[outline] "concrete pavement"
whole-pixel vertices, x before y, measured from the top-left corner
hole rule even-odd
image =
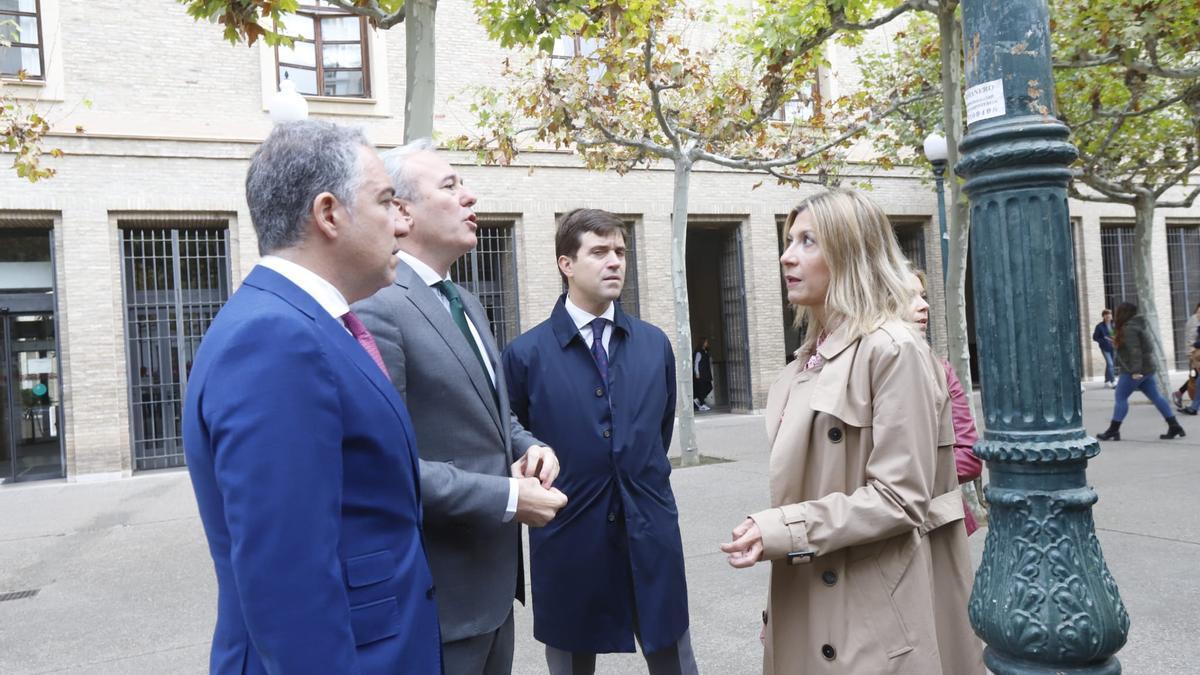
[[[100,484],[39,483],[0,487],[0,593],[38,589],[35,597],[0,602],[0,673],[204,673],[215,610],[215,580],[186,472],[173,470]],[[1180,417],[1189,435],[1169,442],[1157,438],[1166,427],[1151,406],[1136,399],[1122,432],[1124,442],[1104,444],[1102,454],[1089,466],[1089,480],[1101,495],[1093,513],[1106,558],[1133,619],[1129,642],[1119,655],[1127,673],[1157,675],[1190,672],[1200,660],[1200,646],[1192,639],[1200,630],[1200,528],[1195,488],[1200,478],[1200,420]],[[762,654],[756,637],[766,590],[767,566],[741,571],[730,569],[716,547],[743,516],[767,504],[767,456],[761,416],[709,415],[698,420],[702,452],[735,461],[675,471],[672,479],[680,511],[689,583],[693,640],[698,662],[705,673],[758,673]],[[532,640],[531,611],[517,606],[515,673],[545,673],[541,647]],[[1092,435],[1105,428],[1111,408],[1112,392],[1092,383],[1084,396],[1085,420]],[[603,655],[598,661],[598,673],[644,673],[640,655]],[[973,555],[978,561],[985,532],[971,537]]]

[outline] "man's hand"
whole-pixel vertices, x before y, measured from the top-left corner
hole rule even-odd
[[[559,510],[568,503],[567,497],[557,488],[546,489],[536,477],[524,477],[518,479],[518,499],[515,517],[517,521],[532,527],[542,527],[551,521]]]
[[[511,470],[512,477],[517,478],[533,477],[538,479],[544,488],[550,489],[560,470],[559,463],[553,450],[548,447],[535,445],[528,448],[524,456],[512,465]]]
[[[732,531],[732,542],[721,544],[719,549],[728,554],[728,563],[735,568],[745,568],[750,567],[760,561],[763,551],[761,531],[753,519],[748,518]]]

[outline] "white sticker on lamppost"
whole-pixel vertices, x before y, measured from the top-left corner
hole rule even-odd
[[[977,85],[966,90],[965,95],[968,125],[975,122],[1005,115],[1006,111],[1002,80],[998,79]]]

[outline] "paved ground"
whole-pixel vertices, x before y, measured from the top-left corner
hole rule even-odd
[[[0,593],[39,588],[36,597],[0,602],[0,673],[203,673],[214,616],[215,581],[186,474],[175,470],[101,484],[39,483],[0,488]],[[1101,496],[1094,512],[1102,546],[1133,620],[1128,643],[1120,655],[1126,672],[1141,675],[1192,672],[1200,659],[1200,580],[1200,528],[1195,488],[1200,480],[1200,424],[1195,417],[1182,420],[1190,435],[1183,440],[1158,441],[1163,425],[1150,405],[1135,404],[1123,430],[1126,441],[1108,444],[1089,469],[1089,479]],[[761,416],[703,417],[699,423],[703,452],[736,461],[677,471],[672,478],[680,508],[689,581],[693,639],[698,660],[705,673],[757,673],[759,668],[758,622],[767,580],[766,566],[739,572],[728,567],[716,547],[743,515],[763,507],[766,500],[766,452]],[[530,611],[518,608],[516,673],[545,673],[541,650],[531,637]],[[1105,427],[1111,407],[1111,392],[1092,384],[1084,397],[1087,428],[1094,434]],[[599,673],[644,673],[640,656],[611,654],[600,658]],[[970,539],[976,561],[984,541],[982,532]]]

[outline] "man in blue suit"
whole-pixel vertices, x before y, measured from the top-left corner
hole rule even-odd
[[[441,673],[441,662],[433,583],[422,541],[417,455],[410,420],[381,363],[374,341],[347,305],[391,283],[395,273],[397,240],[408,232],[396,209],[392,184],[379,158],[359,131],[308,120],[277,126],[252,158],[246,181],[248,205],[263,257],[213,321],[196,356],[188,384],[183,415],[186,457],[218,581],[218,613],[209,666],[212,673]]]
[[[556,235],[557,267],[569,286],[547,320],[510,343],[503,360],[513,411],[527,430],[557,451],[560,469],[556,484],[571,499],[547,526],[529,531],[535,638],[545,644],[550,675],[593,674],[597,652],[633,652],[636,636],[652,675],[696,674],[690,641],[684,561],[667,455],[673,430],[676,386],[673,350],[662,330],[623,313],[618,304],[625,273],[624,223],[613,214],[594,209],[579,209],[562,216]]]

